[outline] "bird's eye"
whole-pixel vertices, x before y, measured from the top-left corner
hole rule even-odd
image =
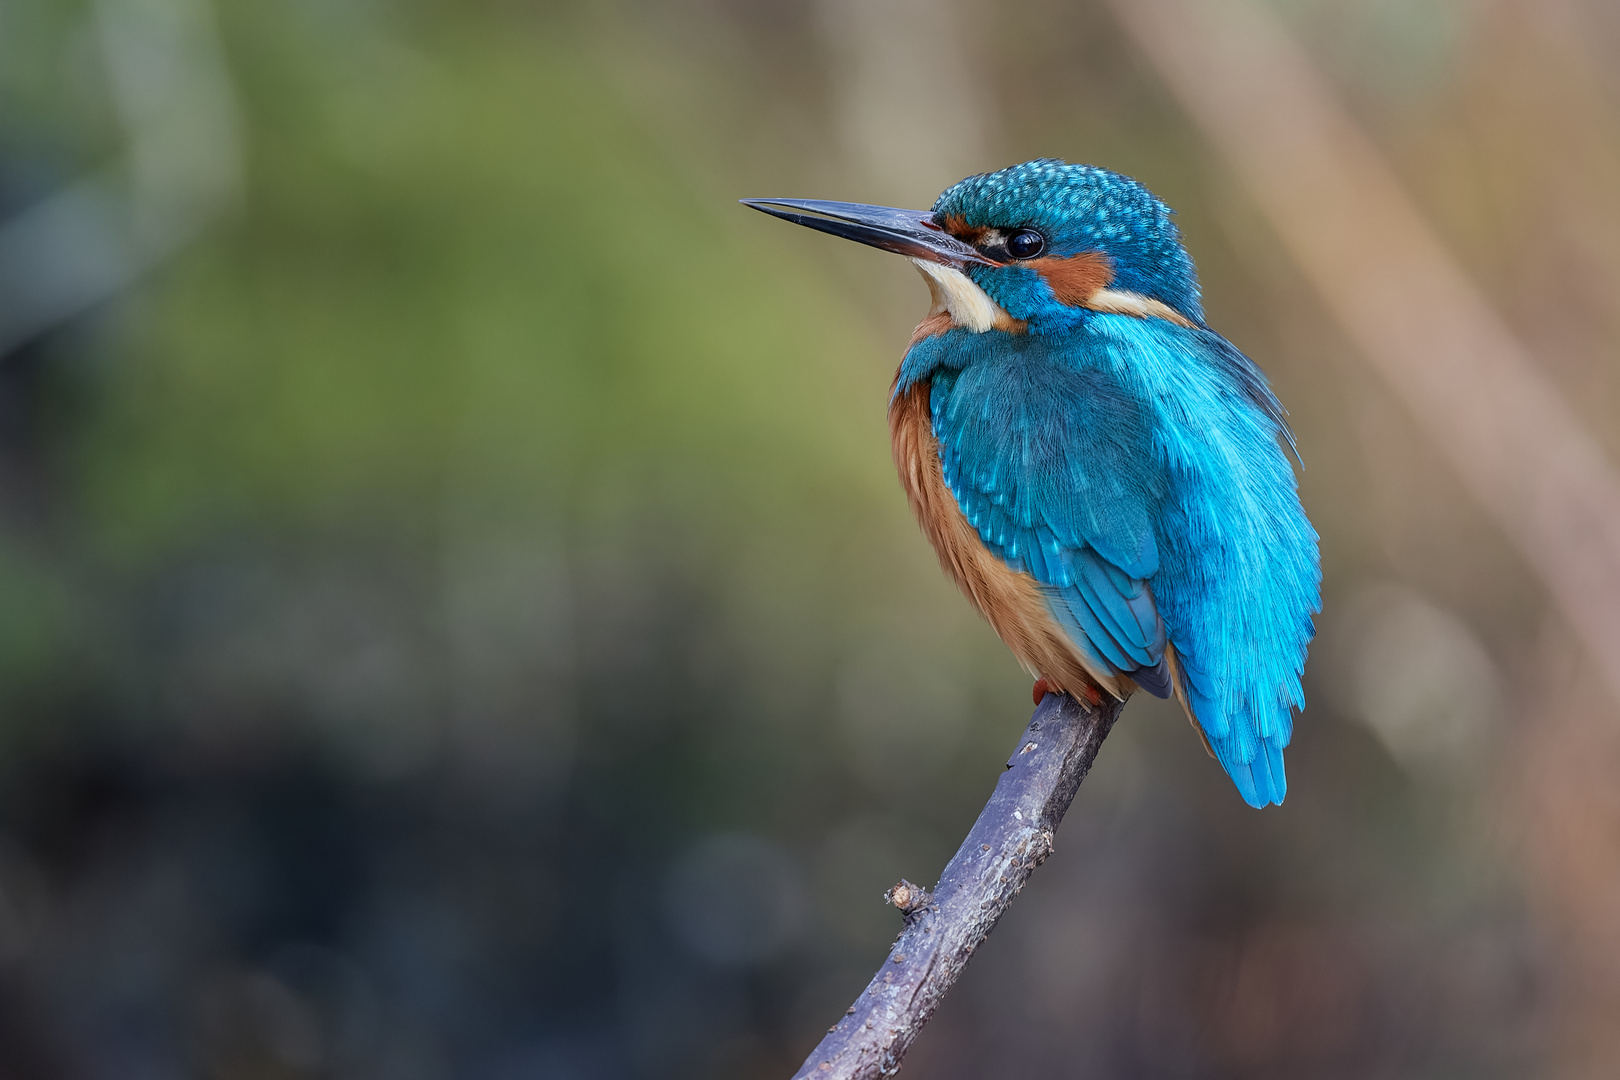
[[[1046,243],[1045,237],[1039,232],[1031,229],[1023,229],[1013,234],[1006,243],[1006,250],[1014,259],[1030,259],[1036,257],[1045,249]]]

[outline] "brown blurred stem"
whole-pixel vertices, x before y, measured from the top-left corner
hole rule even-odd
[[[1094,708],[1066,695],[1048,694],[1036,709],[992,795],[931,894],[902,880],[885,897],[904,913],[905,927],[870,984],[800,1067],[793,1080],[857,1080],[890,1076],[898,1071],[904,1054],[1036,867],[1053,851],[1053,836],[1123,705],[1111,699]]]

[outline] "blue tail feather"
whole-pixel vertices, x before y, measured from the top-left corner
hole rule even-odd
[[[1247,803],[1252,807],[1261,808],[1271,804],[1281,805],[1286,795],[1287,787],[1283,749],[1271,740],[1262,740],[1250,761],[1243,761],[1234,740],[1225,740],[1218,742],[1212,742],[1216,755]]]
[[[1286,712],[1269,726],[1277,730],[1277,734],[1259,735],[1259,723],[1247,716],[1229,717],[1216,701],[1200,692],[1194,679],[1188,677],[1184,664],[1182,687],[1193,715],[1206,737],[1217,758],[1249,805],[1258,808],[1283,802],[1287,788],[1283,751],[1292,727]]]
[[[1256,782],[1251,765],[1234,761],[1222,762],[1246,803],[1253,808],[1262,808],[1268,804],[1268,800],[1261,797],[1257,790]]]

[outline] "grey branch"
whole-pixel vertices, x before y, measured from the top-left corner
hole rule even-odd
[[[1048,694],[1038,706],[984,809],[931,894],[903,880],[885,896],[904,916],[905,928],[867,988],[808,1057],[793,1080],[864,1080],[896,1074],[906,1051],[1036,867],[1052,852],[1055,832],[1123,705],[1111,699],[1094,708],[1065,695]]]

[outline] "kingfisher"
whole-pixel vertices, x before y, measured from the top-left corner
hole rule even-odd
[[[1253,808],[1282,803],[1287,789],[1283,755],[1304,702],[1301,675],[1320,602],[1319,538],[1304,513],[1284,444],[1298,456],[1284,411],[1258,366],[1205,323],[1196,271],[1168,207],[1137,180],[1102,168],[1043,158],[965,179],[946,189],[927,212],[825,200],[746,199],[743,204],[791,222],[908,257],[922,274],[933,302],[911,338],[892,385],[888,414],[894,460],[910,506],[945,570],[1033,678],[1036,704],[1048,693],[1124,700],[1137,689],[1178,700],[1199,736]]]

